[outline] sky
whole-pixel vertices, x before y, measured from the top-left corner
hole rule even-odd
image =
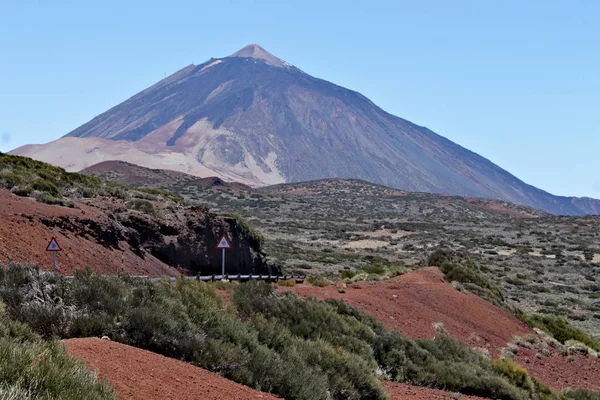
[[[386,111],[425,127],[487,158],[528,183],[555,194],[600,198],[600,29],[600,1],[431,0],[411,1],[201,1],[186,0],[154,1],[0,0],[0,151],[8,151],[22,145],[55,140],[184,66],[228,55],[251,43],[258,43],[268,51],[312,75],[362,93]]]

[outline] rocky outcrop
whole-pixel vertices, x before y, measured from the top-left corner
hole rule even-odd
[[[261,248],[261,239],[234,217],[218,217],[203,207],[194,206],[179,209],[167,219],[159,218],[136,211],[126,209],[118,213],[110,214],[108,218],[101,220],[68,216],[46,217],[40,220],[45,226],[52,227],[95,241],[108,248],[118,249],[128,245],[130,251],[142,258],[150,255],[188,275],[203,274],[221,274],[221,250],[215,248],[222,234],[227,234],[233,248],[226,251],[226,274],[259,274],[280,273],[279,268],[268,266]]]

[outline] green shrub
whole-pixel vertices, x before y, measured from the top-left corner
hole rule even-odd
[[[511,359],[500,359],[492,361],[493,366],[495,370],[503,376],[504,376],[512,383],[516,386],[527,390],[531,390],[533,384],[530,378],[526,369],[521,366]]]
[[[600,392],[594,392],[578,389],[580,390],[569,389],[565,389],[563,393],[567,399],[578,400],[600,400]]]
[[[600,351],[600,341],[594,338],[580,329],[571,325],[568,321],[561,317],[552,315],[547,315],[543,316],[539,315],[529,315],[521,313],[516,316],[522,321],[532,328],[538,328],[550,334],[557,340],[564,344],[570,340],[574,340],[584,344],[596,351]]]
[[[450,282],[456,281],[464,284],[467,289],[485,299],[500,307],[508,308],[504,301],[504,296],[500,288],[483,276],[479,271],[479,267],[472,262],[467,261],[464,265],[445,262],[441,265],[440,269],[444,274],[446,280]]]
[[[177,194],[165,190],[154,188],[137,188],[136,191],[156,196],[159,196],[165,199],[167,199],[173,201],[177,203],[181,203],[185,201],[184,200],[183,197]]]
[[[449,250],[436,250],[428,257],[427,264],[429,266],[434,266],[441,267],[445,263],[450,262],[454,260],[454,253]]]
[[[156,214],[156,210],[153,204],[149,201],[141,199],[135,199],[128,203],[128,207],[135,210],[142,212],[149,215],[153,216]]]
[[[359,272],[358,270],[343,270],[340,275],[342,279],[351,279],[356,276]]]
[[[227,222],[235,224],[239,227],[244,234],[248,236],[250,240],[252,245],[256,248],[260,248],[264,243],[265,239],[263,235],[254,228],[244,219],[240,215],[227,213],[219,215]]]
[[[278,286],[289,287],[294,287],[296,284],[295,280],[281,280],[279,281],[278,282]]]
[[[104,383],[99,383],[96,375],[88,371],[84,363],[68,356],[63,346],[56,342],[48,342],[44,341],[25,326],[10,320],[5,313],[5,305],[0,302],[0,398],[7,399],[45,399],[54,398],[67,400],[72,399],[117,399],[114,391]]]
[[[319,287],[326,287],[331,285],[330,281],[324,277],[318,276],[310,276],[307,280],[311,285]]]
[[[130,196],[129,195],[128,189],[124,186],[115,184],[110,184],[106,189],[109,196],[117,198],[123,200],[128,200]]]
[[[19,185],[21,186],[16,186],[12,188],[11,192],[16,195],[22,197],[28,197],[33,191],[32,187],[28,185]]]
[[[371,274],[384,275],[386,272],[386,268],[380,265],[370,265],[363,268],[362,269],[365,273]]]
[[[11,172],[0,172],[0,187],[6,188],[7,189],[11,189],[16,186],[20,185],[23,183],[23,179],[21,176]]]
[[[57,186],[53,183],[45,180],[37,179],[31,183],[32,188],[35,190],[47,193],[48,194],[55,197],[61,195],[60,191]]]

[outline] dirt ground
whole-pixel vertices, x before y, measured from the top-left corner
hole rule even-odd
[[[379,283],[360,282],[346,287],[346,293],[339,293],[336,286],[321,288],[306,283],[292,288],[280,287],[279,290],[292,290],[302,296],[313,296],[320,299],[331,298],[341,299],[375,317],[389,328],[394,329],[413,339],[433,338],[437,333],[432,324],[442,322],[450,335],[473,347],[486,347],[494,359],[499,356],[498,349],[512,342],[514,336],[522,336],[534,332],[523,323],[510,314],[473,294],[460,292],[443,280],[443,275],[436,267],[429,267]],[[530,373],[554,389],[559,390],[567,387],[600,390],[600,359],[591,357],[573,357],[570,361],[565,357],[558,355],[536,357],[536,352],[520,347],[517,359]]]
[[[275,396],[254,390],[226,379],[218,375],[184,362],[172,359],[150,352],[107,340],[94,338],[72,339],[63,342],[66,346],[70,354],[86,362],[91,371],[99,371],[99,375],[107,380],[115,389],[120,400],[164,400],[168,399],[189,400],[220,400],[224,399],[247,400],[260,400],[278,399]]]
[[[383,386],[389,395],[388,400],[402,400],[406,399],[425,400],[447,400],[451,398],[450,393],[440,390],[413,386],[391,382],[383,382]],[[482,399],[484,398],[469,396],[462,396],[461,394],[460,400],[475,400]]]
[[[79,203],[77,209],[43,204],[29,198],[13,196],[8,190],[0,190],[0,263],[11,261],[26,263],[37,263],[44,269],[52,269],[51,256],[45,249],[53,236],[62,248],[57,254],[57,270],[63,274],[71,275],[74,268],[90,267],[94,272],[101,274],[117,274],[121,269],[121,258],[124,257],[124,271],[130,275],[167,276],[180,275],[175,269],[166,265],[147,253],[143,259],[129,250],[122,251],[106,248],[94,240],[53,227],[46,226],[41,220],[45,218],[65,216],[90,219],[102,223],[107,217],[94,208]],[[129,249],[125,242],[121,248]]]
[[[275,396],[257,391],[228,380],[210,372],[183,362],[161,356],[157,354],[111,341],[94,338],[72,339],[63,341],[71,355],[84,361],[92,371],[96,371],[114,387],[121,400],[179,399],[184,400],[219,400],[230,399],[241,400],[260,399],[264,400],[277,399]],[[381,382],[389,395],[388,400],[400,400],[409,399],[421,400],[449,399],[449,393],[439,390],[388,382]],[[481,398],[466,396],[461,399],[475,400]]]
[[[450,335],[465,342],[482,347],[488,345],[492,348],[504,347],[516,334],[521,336],[534,332],[510,314],[473,294],[460,292],[444,281],[442,273],[435,267],[423,269],[379,283],[359,282],[346,288],[346,293],[338,293],[337,287],[318,288],[307,283],[291,288],[282,288],[281,290],[293,290],[302,296],[314,296],[320,299],[335,298],[344,300],[378,319],[391,329],[396,329],[412,339],[433,338],[437,333],[432,323],[442,322]],[[479,338],[479,344],[472,341],[473,333]]]

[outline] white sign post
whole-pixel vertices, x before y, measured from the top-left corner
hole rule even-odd
[[[51,252],[52,252],[53,271],[55,272],[57,271],[56,264],[56,254],[57,252],[62,250],[54,237],[53,237],[47,247],[46,251]]]
[[[226,278],[225,277],[225,250],[227,249],[231,249],[231,245],[225,234],[223,234],[217,245],[217,249],[222,249],[222,279]]]

